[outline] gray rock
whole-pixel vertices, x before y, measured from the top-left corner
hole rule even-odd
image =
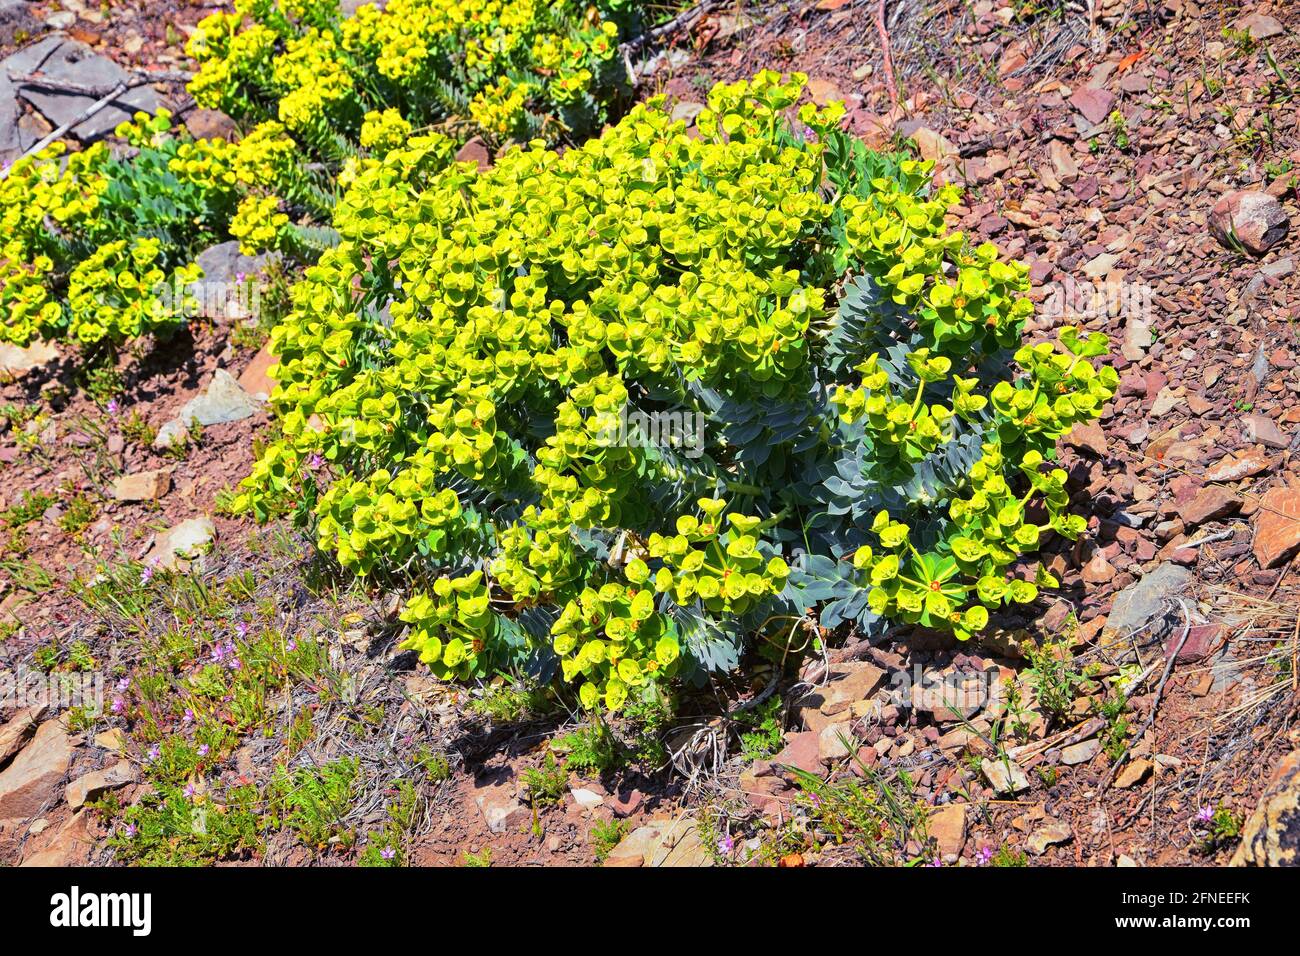
[[[6,59],[0,66],[0,74],[26,74],[38,71],[46,78],[52,81],[105,90],[130,77],[127,71],[110,59],[95,53],[85,44],[59,36],[49,36]],[[151,87],[143,86],[127,90],[111,104],[77,126],[71,133],[81,141],[88,142],[107,136],[120,123],[130,119],[137,110],[155,114],[160,105],[160,97]],[[55,126],[73,122],[90,106],[99,99],[100,95],[67,92],[17,84],[23,96]]]
[[[188,440],[189,430],[185,423],[177,419],[172,419],[160,427],[153,442],[154,449],[162,451],[183,445]]]
[[[693,102],[679,102],[672,108],[671,118],[674,122],[680,120],[685,122],[688,126],[694,123],[695,119],[705,108],[704,104]]]
[[[250,417],[259,410],[259,405],[239,384],[237,380],[224,369],[217,369],[205,392],[184,405],[177,417],[179,421],[187,426],[195,422],[205,426],[234,422]]]
[[[76,23],[77,17],[74,12],[67,10],[58,10],[47,14],[44,19],[44,22],[49,28],[57,30],[65,30],[70,28]]]
[[[1100,752],[1101,742],[1095,738],[1061,748],[1061,761],[1064,765],[1072,766],[1089,762]]]
[[[1190,569],[1166,562],[1123,590],[1115,597],[1106,627],[1116,645],[1128,644],[1135,636],[1141,646],[1163,640],[1182,619],[1173,599],[1187,587],[1193,576]]]
[[[1030,785],[1028,778],[1023,769],[1016,763],[1009,759],[983,759],[981,766],[982,773],[998,795],[1012,795],[1029,789]]]
[[[1032,854],[1042,856],[1049,846],[1065,843],[1073,840],[1073,834],[1069,825],[1063,822],[1055,821],[1042,826],[1030,835],[1026,842],[1026,847]]]
[[[280,258],[278,253],[271,252],[248,257],[240,252],[238,241],[232,240],[211,246],[199,253],[195,260],[203,274],[203,278],[190,285],[187,290],[196,300],[200,314],[213,318],[242,319],[254,315],[259,307],[256,281],[266,270],[269,265]]]
[[[31,11],[32,4],[26,0],[0,0],[0,47],[4,47],[17,45],[43,32],[45,26]]]
[[[0,167],[7,166],[19,157],[23,151],[20,142],[19,120],[22,112],[16,97],[16,91],[4,72],[0,72]]]
[[[603,799],[600,794],[587,788],[571,788],[571,793],[576,804],[586,810],[592,810],[603,804]]]
[[[8,374],[19,375],[47,366],[58,359],[60,354],[56,347],[46,342],[38,341],[24,348],[7,343],[0,343],[0,371]]]
[[[183,571],[188,570],[192,563],[200,559],[201,555],[216,537],[216,528],[210,517],[187,519],[158,536],[146,559],[147,564],[165,569]]]

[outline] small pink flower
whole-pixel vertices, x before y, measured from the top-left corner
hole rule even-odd
[[[126,703],[124,699],[120,697],[115,697],[111,705],[111,713],[120,715],[126,711]]]
[[[146,755],[146,761],[149,762],[159,759],[160,755],[160,749],[159,745],[155,744],[151,746]]]
[[[381,858],[385,860],[390,860],[394,859],[396,854],[394,848],[386,848],[380,851]]]
[[[197,791],[193,783],[191,782],[186,785],[183,791],[183,795],[188,799],[194,797]]]
[[[205,744],[201,744],[197,749],[197,753],[200,758],[205,757],[209,754],[210,749],[209,745]]]
[[[734,839],[729,835],[725,835],[717,841],[717,848],[720,855],[730,855],[734,849]]]
[[[133,823],[128,823],[124,829],[125,835],[129,838],[134,838],[138,832],[138,827]]]
[[[296,639],[290,638],[286,645],[286,650],[293,653],[297,648],[297,644]]]
[[[1199,808],[1195,818],[1198,823],[1207,824],[1213,820],[1215,811],[1213,807],[1206,805]]]
[[[977,865],[985,866],[989,864],[993,856],[993,849],[989,846],[984,846],[979,849],[976,855]]]
[[[194,715],[192,709],[186,708],[184,712],[182,720],[183,724],[188,725],[194,721]]]
[[[151,563],[144,567],[141,573],[140,580],[140,585],[147,585],[151,580],[154,575],[155,570],[154,565]]]

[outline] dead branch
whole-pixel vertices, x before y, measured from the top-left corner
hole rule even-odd
[[[881,43],[883,62],[883,67],[890,92],[891,103],[898,95],[898,89],[893,66],[889,33],[886,21],[886,9],[888,0],[878,0],[875,13],[875,24]]]

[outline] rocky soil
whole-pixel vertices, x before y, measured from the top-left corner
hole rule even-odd
[[[1030,264],[1038,335],[1068,323],[1111,335],[1122,389],[1098,426],[1077,429],[1060,451],[1076,507],[1090,522],[1081,542],[1049,545],[1044,559],[1064,585],[1034,612],[967,647],[906,633],[879,647],[849,639],[794,677],[725,690],[728,719],[715,700],[694,703],[661,737],[667,765],[565,774],[543,802],[533,773],[551,766],[550,740],[574,728],[571,715],[492,707],[504,690],[456,691],[438,686],[395,649],[391,603],[343,582],[304,585],[313,562],[285,528],[263,531],[220,513],[220,493],[243,475],[264,428],[269,357],[247,328],[215,321],[121,357],[113,403],[92,398],[73,355],[0,348],[1,510],[47,495],[0,563],[0,672],[32,668],[42,649],[84,643],[111,680],[136,674],[145,637],[167,629],[155,619],[138,633],[97,618],[67,587],[126,559],[224,585],[253,568],[265,579],[259,598],[285,635],[326,634],[334,679],[386,704],[359,737],[360,699],[289,681],[269,742],[244,745],[208,774],[214,780],[267,779],[278,766],[357,753],[368,779],[345,823],[357,841],[310,847],[287,831],[235,860],[333,865],[353,862],[383,825],[388,790],[422,744],[448,757],[448,773],[419,777],[418,813],[403,830],[402,862],[645,865],[892,863],[919,858],[938,865],[1150,865],[1295,863],[1300,838],[1296,659],[1300,622],[1300,344],[1295,335],[1300,165],[1300,20],[1287,4],[1106,3],[1033,13],[1028,3],[904,0],[886,5],[897,101],[890,95],[874,0],[713,4],[640,67],[644,92],[665,91],[689,121],[712,83],[766,67],[807,72],[816,98],[846,100],[853,129],[880,147],[910,138],[945,178],[968,187],[954,223]],[[86,724],[64,709],[0,704],[0,862],[121,862],[105,794],[125,806],[146,796],[147,745],[109,712]],[[172,40],[205,11],[192,7],[146,15],[143,4],[99,9],[0,0],[0,53],[31,56],[32,44],[77,44],[125,68],[183,66]],[[23,149],[60,120],[38,97],[7,88],[0,68],[0,148]],[[305,705],[319,715],[313,743],[295,751],[286,729]],[[775,732],[761,748],[746,741],[774,706]],[[174,82],[139,90],[183,108]]]

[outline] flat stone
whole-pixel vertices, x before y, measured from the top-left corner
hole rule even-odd
[[[967,805],[954,803],[934,808],[930,812],[927,824],[927,832],[936,842],[937,848],[941,856],[959,856],[964,846],[967,834]]]
[[[821,773],[819,735],[812,732],[799,732],[786,735],[786,747],[771,759],[773,764],[786,765],[810,773]]]
[[[1249,440],[1276,449],[1288,449],[1292,441],[1285,435],[1274,421],[1266,416],[1258,414],[1252,414],[1243,417],[1242,422],[1245,437]]]
[[[998,795],[1013,795],[1029,789],[1030,785],[1028,778],[1023,769],[1015,762],[1009,759],[986,759],[981,762],[981,769],[985,778]]]
[[[1230,482],[1252,477],[1267,471],[1271,468],[1271,462],[1266,452],[1260,446],[1243,451],[1229,454],[1205,471],[1205,480],[1209,482]]]
[[[14,713],[0,729],[0,768],[4,766],[14,755],[18,753],[30,738],[48,709],[47,704],[38,704],[21,709]]]
[[[1106,456],[1108,451],[1108,445],[1106,437],[1100,425],[1094,423],[1076,424],[1067,435],[1062,439],[1065,444],[1101,458]]]
[[[1292,557],[1300,548],[1300,485],[1275,486],[1263,497],[1254,516],[1255,530],[1253,553],[1261,568],[1267,569],[1281,565]]]
[[[7,768],[0,774],[0,819],[31,819],[53,800],[55,789],[62,780],[68,769],[74,746],[60,721],[51,719],[40,725],[32,739],[14,758]]]
[[[1101,741],[1095,738],[1061,748],[1061,761],[1063,765],[1072,766],[1088,763],[1101,751]]]
[[[1080,171],[1071,148],[1060,140],[1053,139],[1049,145],[1049,153],[1055,175],[1061,183],[1068,185],[1074,182],[1078,177]]]
[[[111,728],[95,735],[93,739],[96,746],[106,750],[119,753],[124,751],[126,744],[126,738],[124,732],[119,728]]]
[[[1277,199],[1264,191],[1238,190],[1227,193],[1213,206],[1207,219],[1210,232],[1226,249],[1242,248],[1253,255],[1262,255],[1284,238],[1289,230],[1289,218]]]
[[[59,358],[60,352],[53,344],[41,341],[37,341],[25,347],[21,347],[6,343],[0,343],[0,372],[14,376],[20,376],[37,369],[44,368]]]
[[[853,704],[870,698],[885,681],[887,675],[883,669],[868,662],[851,662],[833,666],[828,683],[817,688],[799,701],[804,708],[814,708],[827,717],[832,717],[849,710]]]
[[[1072,830],[1068,824],[1060,821],[1054,821],[1035,830],[1028,838],[1025,845],[1027,850],[1034,855],[1042,856],[1050,846],[1071,842],[1073,838]]]
[[[51,840],[44,848],[33,853],[22,860],[20,867],[69,867],[87,864],[96,844],[93,830],[93,818],[89,811],[82,810],[67,819],[54,834]]]
[[[136,770],[129,761],[119,760],[115,765],[105,769],[91,772],[78,778],[68,785],[65,795],[70,807],[75,810],[79,809],[86,803],[96,799],[108,792],[135,782],[137,778]]]
[[[1151,640],[1163,639],[1175,621],[1181,620],[1181,616],[1173,611],[1173,598],[1182,593],[1192,580],[1192,572],[1184,567],[1166,562],[1116,594],[1105,630],[1124,643],[1150,625]]]
[[[224,369],[217,369],[205,392],[184,405],[176,418],[187,426],[195,422],[205,426],[217,425],[246,419],[258,411],[258,403],[242,388],[237,380]]]
[[[1127,789],[1136,786],[1145,780],[1150,774],[1154,766],[1151,760],[1144,758],[1131,759],[1121,771],[1115,780],[1114,786],[1119,789]]]
[[[1187,528],[1191,528],[1208,521],[1217,520],[1234,514],[1240,510],[1242,505],[1242,501],[1219,485],[1206,485],[1199,490],[1191,500],[1180,506],[1178,513]]]
[[[1254,13],[1241,18],[1237,23],[1235,28],[1247,32],[1252,39],[1258,41],[1281,35],[1284,31],[1283,25],[1275,18],[1266,14]]]
[[[715,862],[710,848],[705,845],[695,821],[689,817],[674,821],[665,828],[645,865],[656,867],[711,867]]]
[[[1176,663],[1196,663],[1206,658],[1217,648],[1224,631],[1223,625],[1218,622],[1190,626],[1187,630],[1187,635],[1175,657]],[[1166,648],[1166,656],[1176,648],[1182,636],[1180,632],[1169,636]]]
[[[1160,390],[1149,412],[1150,418],[1160,418],[1186,403],[1185,397],[1177,391],[1169,387],[1165,387]]]
[[[571,788],[571,793],[576,804],[586,810],[592,810],[602,805],[604,801],[602,796],[591,790],[586,788]]]
[[[603,866],[643,866],[658,845],[668,824],[662,821],[641,826],[631,832],[608,854]]]
[[[118,500],[130,502],[158,500],[167,494],[171,487],[171,469],[159,469],[120,476],[114,480],[112,490],[113,497]]]
[[[1103,122],[1109,116],[1115,101],[1115,95],[1107,90],[1096,87],[1083,86],[1075,90],[1068,102],[1094,125]]]
[[[127,71],[110,59],[95,53],[82,42],[58,36],[49,36],[19,51],[0,64],[0,74],[27,74],[38,71],[45,78],[56,82],[106,90],[129,78]],[[79,141],[90,142],[108,135],[121,123],[131,119],[135,112],[156,113],[160,105],[159,94],[148,85],[128,90],[94,115],[78,124],[71,132]],[[51,90],[42,87],[17,84],[27,100],[55,126],[75,122],[102,94],[85,94]]]
[[[824,763],[830,763],[847,757],[851,751],[849,745],[844,741],[852,741],[849,723],[845,722],[831,724],[825,727],[818,736],[818,751],[819,759]]]
[[[1120,257],[1110,253],[1100,253],[1084,265],[1083,271],[1088,278],[1096,280],[1105,278],[1111,272]]]
[[[209,517],[186,519],[159,535],[146,558],[147,563],[164,569],[184,571],[189,569],[191,563],[197,560],[216,536],[215,524]]]

